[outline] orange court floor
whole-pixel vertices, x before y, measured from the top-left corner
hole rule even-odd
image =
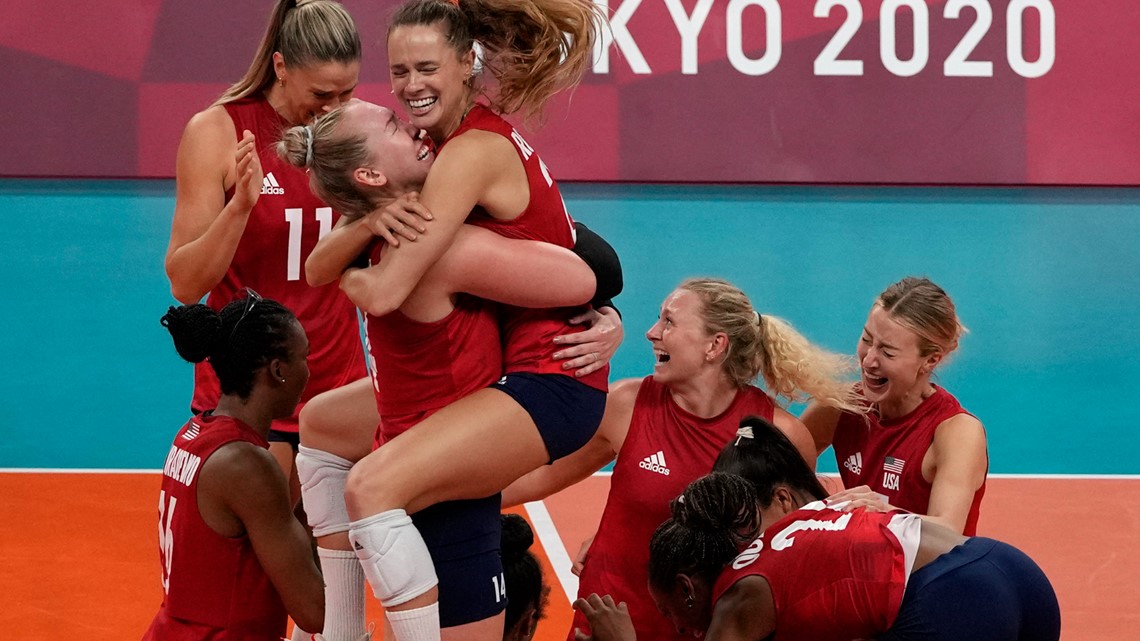
[[[160,481],[159,473],[0,471],[0,477],[0,613],[0,638],[40,641],[74,638],[86,641],[118,641],[141,638],[161,600],[157,546],[157,498]],[[1133,547],[1140,542],[1140,477],[1000,477],[990,478],[979,529],[983,535],[1007,541],[1024,550],[1042,566],[1059,595],[1065,641],[1124,641],[1138,638],[1140,627],[1140,559]],[[597,525],[609,486],[609,476],[598,475],[522,511],[536,527],[536,546],[552,591],[547,617],[538,627],[538,641],[563,641],[573,613],[564,586],[574,584],[565,566]],[[369,616],[377,621],[382,615],[370,596]]]

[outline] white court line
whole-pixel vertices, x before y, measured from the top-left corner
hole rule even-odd
[[[535,531],[544,548],[561,586],[569,602],[573,603],[578,594],[578,577],[571,572],[572,561],[549,513],[543,501],[534,501],[525,504],[525,508]]]

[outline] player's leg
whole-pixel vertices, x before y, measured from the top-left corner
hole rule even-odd
[[[567,376],[509,375],[500,389],[483,389],[443,409],[369,455],[353,469],[345,492],[350,514],[356,517],[350,535],[373,590],[389,612],[414,611],[427,620],[436,601],[436,578],[425,543],[407,514],[440,502],[496,495],[507,484],[554,458],[564,456],[586,443],[596,430],[605,404],[605,393],[587,387]]]
[[[348,539],[349,519],[344,502],[344,486],[353,463],[368,454],[379,418],[370,379],[362,379],[313,398],[307,403],[300,416],[300,447],[297,463],[304,501],[317,543],[317,551],[325,582],[326,615],[323,635],[326,641],[354,641],[366,635],[364,574]]]

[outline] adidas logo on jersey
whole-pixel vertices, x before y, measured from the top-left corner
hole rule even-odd
[[[847,458],[843,465],[844,468],[849,470],[853,473],[857,475],[861,474],[862,468],[862,461],[861,452],[857,452]]]
[[[638,464],[640,468],[644,469],[662,474],[666,476],[670,476],[670,471],[666,464],[663,450],[646,458]]]
[[[277,181],[272,172],[270,172],[263,177],[263,184],[260,193],[264,195],[284,195],[284,190]]]

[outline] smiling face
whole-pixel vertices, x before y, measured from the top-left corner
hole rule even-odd
[[[346,105],[341,126],[351,131],[362,133],[366,136],[366,146],[370,159],[368,167],[356,169],[358,176],[373,176],[373,185],[378,182],[395,195],[420,189],[434,160],[434,154],[419,130],[401,121],[391,109],[363,101],[355,100]],[[382,180],[375,177],[382,176]]]
[[[921,399],[922,393],[929,384],[930,372],[941,357],[938,352],[923,357],[920,351],[920,339],[917,333],[896,321],[891,314],[877,304],[872,307],[861,336],[857,350],[864,396],[871,402],[882,408],[908,404],[916,398]]]
[[[348,63],[336,62],[326,62],[303,66],[288,67],[280,53],[274,53],[274,69],[281,82],[272,86],[270,101],[282,116],[292,124],[307,124],[317,115],[330,111],[351,99],[358,83],[360,67],[359,60]]]
[[[655,605],[661,614],[674,625],[679,635],[699,638],[703,637],[712,620],[712,610],[711,593],[701,580],[679,575],[672,589],[667,590],[650,583],[648,591]]]
[[[388,39],[389,70],[393,93],[404,106],[412,125],[426,130],[436,143],[441,143],[458,127],[471,99],[471,90],[467,83],[474,65],[474,51],[459,53],[448,43],[442,29],[443,21],[432,25],[403,25],[392,29]]]
[[[647,331],[646,338],[651,342],[656,360],[653,379],[664,384],[688,381],[708,367],[720,367],[710,362],[710,355],[714,349],[715,336],[708,334],[702,313],[703,306],[699,295],[689,290],[676,289],[663,302],[658,320]]]

